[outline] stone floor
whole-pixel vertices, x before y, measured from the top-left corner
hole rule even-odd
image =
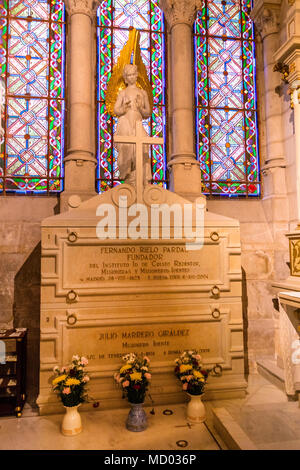
[[[220,400],[207,403],[208,414],[211,420],[211,412],[219,413],[227,432],[235,437],[241,449],[276,450],[300,450],[300,410],[298,401],[289,401],[285,393],[274,385],[264,378],[257,374],[249,377],[247,395],[244,399],[228,400]],[[218,426],[218,431],[228,444],[228,442]]]
[[[186,405],[155,406],[155,415],[150,414],[152,407],[146,407],[148,419],[148,429],[140,433],[133,433],[126,430],[125,425],[128,410],[96,411],[82,412],[83,432],[77,436],[67,438],[61,434],[60,427],[63,415],[31,416],[27,413],[18,419],[14,417],[0,418],[0,450],[153,450],[216,450],[232,448],[271,450],[300,450],[300,410],[298,402],[289,402],[284,392],[259,375],[249,376],[247,396],[243,399],[206,401],[207,419],[206,424],[188,425],[185,416]],[[213,421],[216,412],[223,420],[223,429],[214,428]],[[232,447],[225,434],[234,436],[236,445]],[[173,411],[173,415],[166,415],[162,412],[167,408]],[[186,447],[180,447],[177,441],[186,441]]]
[[[126,409],[107,411],[81,412],[83,432],[77,436],[66,437],[61,434],[60,427],[63,415],[37,416],[28,417],[24,416],[18,419],[13,417],[0,418],[0,450],[7,450],[121,450],[219,450],[221,446],[216,441],[205,424],[192,425],[188,426],[185,417],[185,404],[168,407],[173,411],[173,415],[163,415],[166,406],[155,406],[155,415],[150,414],[151,408],[146,408],[148,420],[148,427],[144,432],[134,433],[126,430],[125,423],[128,413]],[[176,443],[180,441],[187,441],[186,447],[181,447]]]

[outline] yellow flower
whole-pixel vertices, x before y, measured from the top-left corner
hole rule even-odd
[[[192,366],[189,364],[181,364],[180,367],[180,371],[181,373],[186,372],[191,369],[192,369]]]
[[[203,375],[201,372],[200,372],[196,370],[193,370],[192,372],[195,377],[200,379],[205,377]]]
[[[68,376],[64,374],[65,375],[61,375],[55,378],[52,382],[53,385],[55,385],[59,383],[64,380],[66,380],[64,379]]]
[[[130,375],[130,379],[133,381],[141,381],[142,379],[142,373],[134,372],[136,373],[134,373]]]
[[[205,382],[205,378],[204,378],[203,374],[196,370],[193,370],[192,372],[195,378],[198,379],[199,382]]]
[[[75,385],[79,385],[80,384],[80,380],[79,380],[75,378],[68,378],[65,384],[67,386]]]
[[[120,373],[122,373],[127,370],[132,368],[132,365],[131,364],[127,364],[125,365],[120,369]]]

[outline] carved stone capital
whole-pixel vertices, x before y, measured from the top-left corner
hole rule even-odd
[[[88,16],[91,18],[93,17],[100,3],[100,0],[65,0],[65,5],[69,16],[71,16],[75,14],[83,14]]]
[[[160,6],[162,10],[163,10],[170,28],[170,29],[177,24],[181,23],[188,24],[191,28],[196,18],[197,12],[202,6],[202,0],[160,0]]]
[[[257,29],[263,40],[269,35],[278,33],[280,25],[280,2],[276,1],[272,2],[272,1],[259,0],[255,5],[251,13],[251,16],[254,22]]]

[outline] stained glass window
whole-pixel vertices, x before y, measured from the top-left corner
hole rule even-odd
[[[0,0],[0,44],[1,116],[0,190],[2,194],[11,192],[20,193],[54,193],[63,190],[63,182],[64,116],[64,43],[65,29],[63,0]]]
[[[204,194],[226,196],[260,196],[260,191],[257,134],[254,40],[253,25],[250,16],[252,4],[251,0],[204,0],[202,9],[198,14],[195,24],[196,103],[197,137],[197,151],[202,171],[203,189]]]
[[[144,125],[149,135],[156,137],[165,137],[166,117],[165,84],[165,38],[163,14],[159,7],[159,0],[103,0],[98,10],[97,16],[98,22],[97,36],[98,40],[98,114],[98,155],[97,186],[99,193],[120,183],[119,172],[117,164],[117,152],[113,146],[113,136],[117,121],[107,113],[105,103],[105,97],[108,81],[111,75],[113,66],[116,62],[121,50],[128,38],[130,28],[135,28],[141,32],[141,48],[142,56],[148,72],[149,80],[152,85],[154,102],[152,117],[145,121]],[[152,179],[153,184],[165,185],[166,177],[165,152],[165,146],[157,145],[151,145]]]

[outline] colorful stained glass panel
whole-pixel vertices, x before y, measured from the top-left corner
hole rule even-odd
[[[207,5],[208,34],[211,36],[223,36],[239,38],[240,36],[240,18],[241,14],[240,1],[238,0],[207,0]]]
[[[211,140],[211,155],[212,167],[211,176],[213,180],[226,180],[230,179],[236,181],[240,181],[243,177],[245,172],[244,163],[244,155],[245,151],[244,144],[245,140],[244,129],[243,113],[235,111],[214,110],[210,116],[210,126],[211,130],[210,134]]]
[[[241,45],[240,41],[224,41],[218,38],[212,38],[209,42],[208,52],[209,58],[208,64],[210,87],[209,99],[211,107],[243,108],[243,80],[241,54]]]
[[[141,30],[148,30],[150,23],[150,9],[149,0],[114,0],[114,19],[113,23],[115,28],[123,28],[127,29],[131,27]]]
[[[259,163],[257,145],[257,130],[255,76],[255,63],[253,26],[250,14],[252,5],[250,0],[204,0],[202,9],[198,14],[195,24],[195,61],[197,141],[197,151],[202,173],[204,193],[212,195],[241,196],[260,196]]]
[[[9,5],[10,15],[13,17],[25,18],[30,17],[41,20],[49,20],[49,2],[46,0],[15,0],[9,0]]]
[[[113,66],[116,62],[121,50],[128,39],[129,29],[133,27],[140,30],[140,44],[143,60],[147,69],[150,82],[152,84],[154,105],[152,117],[144,122],[144,127],[152,136],[165,137],[166,115],[165,84],[165,39],[163,15],[158,0],[104,0],[99,7],[97,16],[98,28],[97,34],[98,42],[98,89],[97,93],[98,99],[98,153],[97,190],[101,192],[120,183],[118,165],[118,155],[116,150],[113,146],[113,137],[117,120],[112,118],[107,112],[105,106],[105,97],[108,81],[111,75]],[[151,146],[152,178],[153,184],[166,184],[166,146]]]
[[[2,121],[0,169],[4,184],[0,189],[8,192],[35,193],[48,193],[61,191],[63,187],[64,115],[64,39],[65,33],[63,0],[28,0],[22,1],[10,0],[8,6],[5,0],[0,1],[1,56],[0,54],[1,76]]]

